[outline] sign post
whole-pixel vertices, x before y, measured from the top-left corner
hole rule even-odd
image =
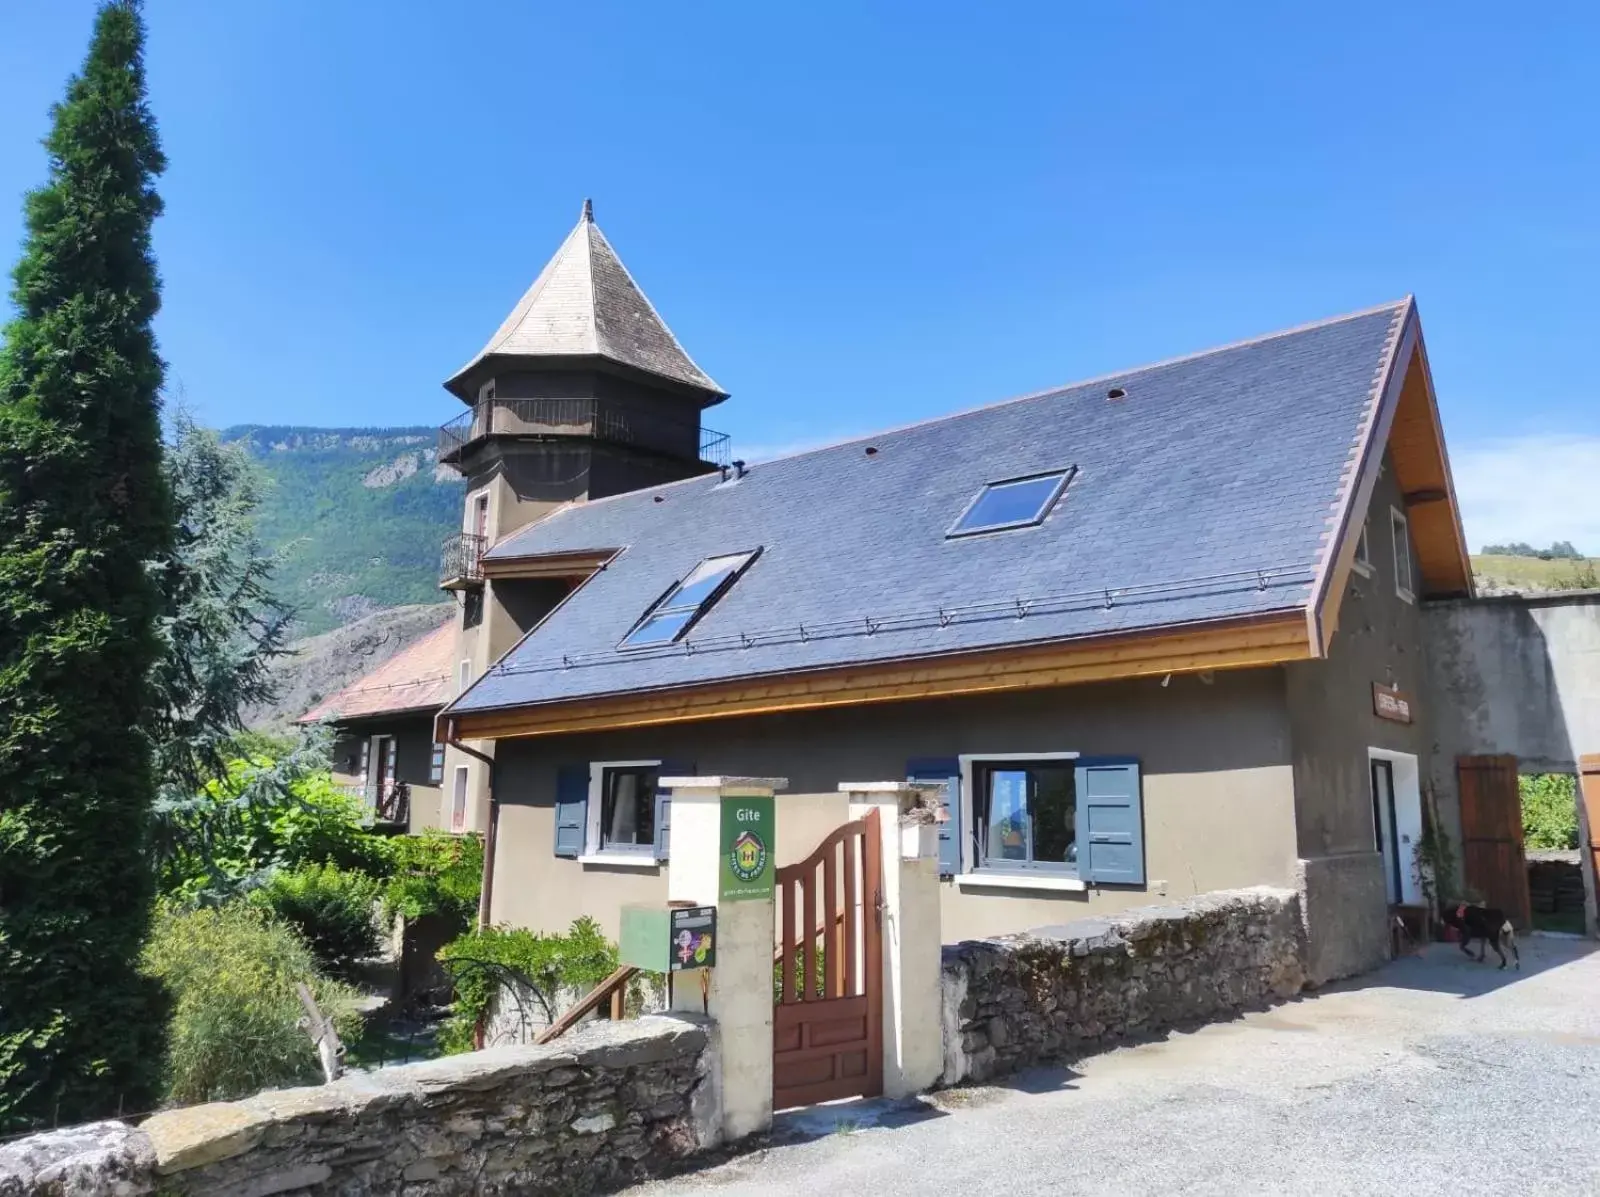
[[[721,833],[718,899],[722,903],[772,898],[774,890],[775,858],[775,819],[774,798],[770,794],[763,796],[723,797],[721,803]]]

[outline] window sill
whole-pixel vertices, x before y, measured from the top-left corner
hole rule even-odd
[[[1397,597],[1408,604],[1415,604],[1415,595],[1410,591],[1397,588],[1396,593]]]
[[[954,879],[957,888],[964,890],[1037,890],[1063,892],[1085,892],[1089,886],[1080,878],[1064,875],[1053,876],[1042,873],[1035,875],[1019,873],[977,872],[957,875]]]
[[[1375,572],[1373,565],[1367,562],[1363,562],[1358,559],[1352,562],[1352,570],[1362,577],[1369,579],[1373,577]]]
[[[629,868],[643,870],[656,870],[663,862],[658,860],[650,853],[602,852],[582,855],[577,858],[579,865]]]

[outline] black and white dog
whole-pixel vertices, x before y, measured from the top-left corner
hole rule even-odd
[[[1475,939],[1481,942],[1475,960],[1484,963],[1487,946],[1493,946],[1500,960],[1499,969],[1505,969],[1507,962],[1504,948],[1508,946],[1520,972],[1520,957],[1512,924],[1502,911],[1480,905],[1459,903],[1453,906],[1445,906],[1441,912],[1442,922],[1459,930],[1461,952],[1471,957],[1468,945]]]

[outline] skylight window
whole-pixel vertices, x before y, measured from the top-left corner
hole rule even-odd
[[[1075,467],[1062,470],[988,483],[971,502],[946,535],[955,537],[1035,525],[1042,522],[1057,501],[1075,472]]]
[[[674,643],[691,626],[753,561],[760,550],[711,557],[702,561],[684,578],[675,584],[646,614],[622,641],[622,648],[645,648]]]

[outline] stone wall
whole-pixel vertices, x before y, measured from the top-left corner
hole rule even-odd
[[[1208,894],[1176,905],[1138,908],[1107,918],[1084,920],[1013,936],[964,942],[944,949],[942,982],[945,1058],[941,1084],[985,1080],[1043,1062],[1065,1059],[1124,1036],[1139,1036],[1283,1000],[1299,992],[1305,981],[1299,897],[1289,890],[1256,888]]]
[[[1382,854],[1376,852],[1363,852],[1298,860],[1295,871],[1305,935],[1305,961],[1307,981],[1314,986],[1366,972],[1388,961],[1390,953],[1388,902]]]
[[[702,1019],[676,1016],[591,1024],[545,1047],[503,1048],[348,1076],[330,1085],[266,1092],[243,1101],[190,1107],[157,1114],[134,1131],[113,1122],[35,1137],[0,1149],[0,1197],[52,1197],[96,1193],[174,1197],[261,1197],[284,1192],[298,1195],[560,1193],[602,1190],[643,1178],[662,1165],[716,1143],[719,1131],[710,1029]]]

